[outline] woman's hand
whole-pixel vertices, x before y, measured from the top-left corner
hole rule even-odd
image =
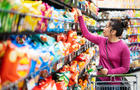
[[[81,10],[77,9],[76,10],[76,11],[78,15],[78,16],[82,16],[82,14]]]
[[[104,68],[99,71],[99,72],[104,75],[107,75],[108,71],[108,69]]]

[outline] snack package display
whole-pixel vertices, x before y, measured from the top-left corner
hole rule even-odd
[[[56,84],[57,90],[67,90],[67,86],[65,86],[65,82],[63,81],[59,82],[56,82]]]
[[[13,82],[19,79],[28,75],[30,69],[30,65],[31,61],[30,56],[29,58],[27,54],[28,50],[28,47],[26,46],[22,47],[18,47],[13,44],[12,43],[11,41],[7,41],[8,44],[7,51],[4,56],[2,62],[3,63],[1,67],[1,74],[2,84],[4,84],[4,85],[8,83]],[[25,51],[21,53],[18,53],[22,51]],[[14,68],[9,67],[11,66]],[[7,74],[8,73],[10,74]]]
[[[67,42],[71,42],[70,43],[74,41],[76,38],[77,40],[77,35],[76,31],[69,30],[68,33],[67,38]]]
[[[78,78],[80,74],[85,67],[89,62],[94,53],[92,48],[86,52],[85,50],[92,46],[87,46],[85,49],[80,47],[90,43],[86,43],[86,39],[80,35],[79,37],[77,32],[79,23],[77,11],[74,7],[80,4],[89,12],[87,15],[90,17],[83,16],[85,21],[86,25],[96,26],[97,24],[94,19],[90,18],[92,15],[90,16],[89,11],[93,11],[91,13],[97,13],[97,9],[95,5],[90,1],[82,0],[78,1],[72,0],[55,0],[68,6],[72,6],[71,10],[60,7],[59,9],[51,4],[55,4],[51,1],[45,1],[17,0],[13,1],[7,0],[1,0],[0,6],[1,10],[0,11],[0,32],[2,36],[0,43],[0,89],[8,89],[27,90],[25,89],[32,90],[66,90],[70,87],[74,86],[75,84],[79,85],[76,87],[82,88],[78,83]],[[83,81],[83,87],[86,87],[87,83],[86,81]],[[84,53],[81,52],[85,51]]]
[[[39,86],[36,86],[32,89],[35,90],[43,90],[41,89],[46,90],[57,90],[56,85],[54,79],[53,81],[51,76],[49,77],[48,77],[43,81],[39,83]]]
[[[57,42],[62,41],[64,44],[66,42],[67,38],[66,34],[60,33],[59,35],[58,33],[56,40],[57,38]]]
[[[27,15],[22,15],[14,13],[6,13],[0,14],[1,20],[2,18],[1,23],[0,32],[17,32],[15,31],[22,32],[27,31],[34,32],[38,32],[42,33],[43,32],[55,32],[57,33],[64,32],[64,26],[65,22],[78,22],[77,14],[75,9],[73,7],[71,12],[67,10],[61,9],[57,9],[48,5],[48,4],[41,1],[29,1],[17,0],[17,2],[15,1],[12,2],[7,0],[5,0],[1,2],[0,7],[3,9],[16,11],[14,12],[24,13],[22,14],[27,13]],[[85,1],[79,1],[79,3],[84,4],[86,4],[86,7],[93,9],[94,5],[91,4],[93,3],[88,2],[84,0]],[[94,25],[95,21],[93,19],[89,18],[87,23],[91,22],[90,23],[90,25]],[[66,0],[63,2],[69,2],[71,5],[75,2],[67,0]],[[33,16],[35,15],[40,15],[44,17],[37,16]],[[70,27],[69,25],[68,29]],[[6,7],[4,6],[7,5]],[[31,14],[33,15],[30,15]]]
[[[54,17],[54,20],[51,20],[49,21],[47,31],[50,32],[58,32],[56,33],[64,32],[64,21],[63,23],[64,19],[64,16],[63,18],[64,12],[64,10],[60,10],[53,8],[52,10],[52,14],[51,18],[53,19]],[[59,18],[59,19],[58,20],[58,18]],[[62,20],[62,21],[61,22],[61,20]]]
[[[56,73],[53,77],[53,79],[57,82],[63,82],[64,81],[65,82],[64,86],[67,87],[68,86],[70,75],[71,77],[70,71],[65,71],[67,72],[60,73]]]

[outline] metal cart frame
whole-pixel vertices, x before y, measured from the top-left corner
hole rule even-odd
[[[116,75],[91,75],[89,78],[89,84],[87,88],[85,89],[88,90],[138,90],[137,79],[137,75],[127,74],[118,74]],[[110,79],[110,81],[96,81],[97,77],[98,79],[100,77],[109,77]],[[119,81],[115,80],[112,79],[116,77],[121,77],[123,78]],[[92,81],[92,78],[94,78],[94,81]],[[130,79],[129,78],[133,78],[131,79]],[[128,79],[130,80],[128,81]]]

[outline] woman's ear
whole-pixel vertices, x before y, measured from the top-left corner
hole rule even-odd
[[[117,31],[115,30],[111,30],[111,34],[116,36]]]

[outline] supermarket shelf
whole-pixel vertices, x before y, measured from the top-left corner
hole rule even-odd
[[[132,42],[128,45],[136,44],[140,44],[140,42]]]
[[[140,52],[140,50],[131,50],[131,52]]]
[[[58,0],[43,0],[41,1],[46,2],[50,5],[54,6],[55,8],[62,9],[67,8],[68,9],[72,9],[72,7],[70,5],[66,4],[65,3]]]
[[[83,68],[82,68],[78,77],[78,79],[82,76],[85,71],[85,70],[87,66],[94,57],[94,55],[90,60],[89,59]]]
[[[136,36],[140,35],[140,34],[128,34],[128,36]]]
[[[140,58],[136,58],[134,59],[133,60],[133,61],[140,60]]]
[[[87,26],[88,30],[91,31],[102,31],[104,29],[101,27],[89,26]]]
[[[128,19],[133,20],[140,20],[140,17],[128,17]],[[98,21],[109,21],[111,19],[100,19],[102,18],[98,19]],[[124,20],[126,19],[122,19],[120,20]]]
[[[140,25],[131,25],[128,27],[133,28],[139,28],[140,26]],[[99,27],[104,28],[106,26],[101,26]]]
[[[136,28],[140,27],[140,25],[130,25],[131,28]]]
[[[59,32],[46,32],[48,31],[43,32],[39,32],[39,29],[38,31],[34,31],[34,32],[30,30],[26,30],[21,32],[15,31],[17,32],[0,32],[0,37],[3,36],[16,35],[28,35],[41,34],[55,34],[62,33],[66,33],[70,30],[68,29],[63,30],[65,31]],[[87,26],[88,30],[93,31],[98,31],[102,30],[102,28],[93,26]],[[72,25],[79,25],[79,23],[72,23],[74,24],[70,23],[69,24],[69,29],[71,26],[73,31],[75,29],[77,27]],[[80,32],[82,31],[78,31],[76,32]],[[73,27],[75,27],[75,28],[73,28]],[[78,29],[76,29],[76,30],[77,30]]]
[[[16,15],[16,16],[19,15],[19,18],[23,18],[24,20],[25,16],[30,16],[34,18],[42,18],[48,20],[57,20],[63,22],[65,23],[63,24],[68,24],[66,23],[70,24],[69,27],[71,27],[71,25],[76,25],[77,23],[67,21],[63,20],[61,20],[58,18],[50,18],[40,15],[35,15],[27,13],[26,14],[24,13],[20,13],[16,11],[2,10],[0,8],[0,12],[3,12],[8,14],[12,13]],[[4,32],[0,33],[0,36],[5,35],[18,34],[31,34],[44,33],[50,33],[48,32],[39,32],[39,29],[38,31],[38,32],[37,32],[33,30],[27,30],[23,32],[18,32],[19,30],[18,31],[19,27],[19,23],[21,22],[21,19],[18,19],[18,23],[16,25],[15,23],[16,30],[11,30],[15,32]],[[67,32],[67,30],[66,30],[62,32]],[[35,32],[30,32],[33,31]],[[7,29],[6,31],[8,31]]]
[[[72,59],[79,55],[79,54],[83,52],[94,45],[95,44],[89,43],[87,43],[84,45],[80,47],[80,49],[74,52],[70,53],[70,54],[59,59],[56,63],[61,61],[60,60],[66,57],[69,57],[67,61],[68,62],[63,63],[63,65],[56,71],[57,72],[61,69],[62,69],[63,66],[71,62]],[[32,75],[36,74],[36,73],[41,71],[47,67],[49,66],[45,66],[43,67],[37,71],[32,73],[29,75],[18,80],[13,83],[11,83],[11,84],[6,86],[1,89],[4,90],[8,90],[6,89],[11,88],[15,86],[20,82],[24,80],[29,80],[35,76]],[[76,54],[75,55],[75,57],[71,58],[72,53]],[[48,75],[53,75],[51,74],[56,73],[54,72],[52,72]],[[50,64],[50,68],[52,64],[54,65],[56,64],[52,63]],[[86,47],[84,46],[86,45],[88,47]],[[70,58],[71,60],[69,60]]]
[[[56,20],[67,23],[73,23],[75,22],[71,22],[59,19],[60,18],[51,18],[44,16],[40,15],[36,15],[28,13],[21,13],[16,11],[8,10],[4,10],[0,9],[0,13],[4,12],[5,13],[9,14],[10,13],[17,14],[21,16],[30,16],[36,18],[41,18],[49,20]]]
[[[81,11],[83,14],[88,16],[92,18],[97,21],[98,21],[99,18],[98,17],[95,13],[92,12],[88,9],[86,9],[85,5],[79,4],[79,6],[77,6]]]
[[[135,19],[133,20],[137,19],[140,20],[140,17],[130,17],[130,19]]]
[[[140,9],[134,8],[109,8],[99,7],[99,12],[104,11],[119,11],[132,10],[140,10]]]
[[[59,8],[63,8],[63,7],[67,9],[68,9],[72,10],[70,9],[78,7],[80,10],[81,8],[81,10],[83,14],[88,16],[96,20],[98,20],[98,19],[97,15],[96,15],[88,9],[85,8],[85,5],[81,5],[77,6],[77,2],[79,1],[75,0],[71,0],[69,1],[71,4],[70,5],[63,3],[65,2],[62,2],[58,0],[49,0],[47,1],[43,0],[43,1],[48,3],[49,5],[53,5],[55,7],[59,9]],[[72,6],[71,7],[72,4],[72,1],[74,5]]]
[[[98,7],[95,3],[95,1],[91,0],[87,0],[85,1],[90,1],[91,2],[97,7]]]
[[[15,35],[28,35],[41,34],[54,34],[63,33],[67,33],[69,31],[67,30],[66,30],[62,32],[40,32],[36,31],[34,32],[27,30],[26,30],[22,32],[8,32],[0,33],[0,36],[4,36]]]

